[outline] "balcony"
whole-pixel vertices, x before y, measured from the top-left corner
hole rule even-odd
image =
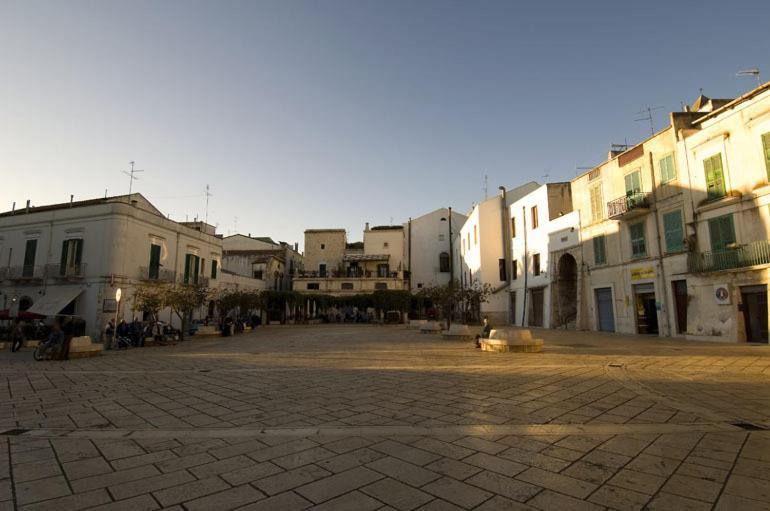
[[[86,263],[69,264],[63,265],[57,263],[47,265],[46,272],[47,277],[59,280],[79,280],[85,278],[86,268]]]
[[[707,273],[770,264],[770,240],[761,240],[743,245],[736,246],[717,251],[703,252],[691,252],[688,256],[688,271],[692,273]]]
[[[6,278],[15,282],[19,283],[39,281],[43,280],[45,276],[45,266],[41,265],[24,265],[20,266],[14,266],[7,268],[7,274]]]
[[[635,192],[611,201],[607,203],[608,213],[608,218],[616,220],[628,220],[646,214],[649,210],[651,203],[651,193],[647,192]]]
[[[171,270],[159,267],[141,267],[140,270],[141,275],[140,280],[170,283],[175,282],[176,274],[173,270]]]
[[[395,279],[400,278],[400,272],[394,271],[383,273],[376,271],[368,271],[350,268],[345,271],[332,270],[328,270],[324,273],[316,271],[300,271],[296,273],[295,278],[332,279],[369,278],[374,279]]]

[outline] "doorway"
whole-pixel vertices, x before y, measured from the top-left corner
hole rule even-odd
[[[571,325],[574,327],[577,316],[577,263],[574,257],[570,253],[565,253],[560,257],[557,265],[556,294],[554,317],[551,327],[562,326],[567,327]]]
[[[653,284],[642,284],[634,286],[635,309],[637,326],[637,333],[647,335],[656,335],[659,333],[655,293]]]
[[[537,288],[535,289],[531,289],[530,293],[531,303],[531,312],[528,324],[531,326],[543,327],[543,320],[544,288]]]
[[[512,291],[511,293],[510,291],[510,324],[516,325],[516,291]]]
[[[741,286],[742,307],[746,329],[746,338],[747,342],[761,343],[768,343],[768,312],[767,289],[767,285]]]
[[[612,289],[608,287],[605,288],[599,288],[595,289],[595,299],[597,311],[597,330],[607,332],[615,332],[614,314],[612,298]]]
[[[687,330],[687,319],[688,297],[686,280],[677,280],[672,282],[672,289],[674,297],[676,320],[676,328],[678,334],[684,334]]]

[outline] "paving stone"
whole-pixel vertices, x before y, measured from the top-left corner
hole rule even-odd
[[[486,501],[475,509],[475,511],[532,511],[536,509],[528,505],[505,498],[498,495]]]
[[[442,457],[439,455],[418,449],[413,448],[410,446],[388,440],[372,445],[371,449],[381,452],[388,455],[416,465],[425,465]]]
[[[307,450],[272,459],[271,462],[285,469],[292,469],[301,466],[320,461],[336,456],[335,453],[322,447],[316,447]]]
[[[220,477],[230,484],[235,486],[254,481],[282,472],[284,470],[269,462],[263,462],[245,468],[237,469],[233,471],[220,474]]]
[[[293,492],[286,492],[239,508],[239,511],[298,511],[306,509],[310,507],[312,503]]]
[[[111,463],[115,470],[123,470],[149,464],[153,464],[164,461],[178,459],[176,455],[169,450],[164,450],[162,451],[157,451],[146,454],[115,460]]]
[[[770,502],[770,481],[763,479],[752,478],[739,475],[731,475],[728,480],[724,489],[724,493],[728,494],[735,495],[766,502]]]
[[[320,503],[366,485],[384,477],[381,474],[363,467],[357,467],[345,472],[333,475],[325,479],[305,485],[296,489],[296,492],[314,503]]]
[[[627,511],[643,510],[652,497],[652,496],[607,484],[597,489],[587,500],[609,508]]]
[[[390,478],[386,478],[364,487],[360,490],[363,492],[374,497],[398,510],[412,510],[431,501],[434,497],[412,487]]]
[[[427,470],[459,480],[464,480],[482,470],[481,468],[474,466],[453,459],[443,458],[425,466]]]
[[[373,461],[386,457],[387,455],[365,448],[345,453],[316,463],[318,466],[335,473],[342,472],[358,466],[364,465]]]
[[[528,466],[499,457],[490,455],[483,453],[478,453],[463,459],[463,462],[472,465],[509,476],[513,476],[527,469]]]
[[[676,474],[669,478],[663,487],[661,491],[681,496],[709,502],[715,502],[722,488],[722,484],[702,479]]]
[[[768,501],[759,501],[728,494],[723,494],[719,499],[713,511],[767,511],[768,507]]]
[[[111,495],[117,500],[121,500],[140,495],[144,493],[148,493],[180,485],[194,480],[195,478],[187,472],[183,471],[171,472],[173,473],[162,474],[151,477],[118,484],[109,487],[108,489]]]
[[[625,466],[625,468],[636,471],[646,473],[663,477],[667,477],[674,473],[680,463],[678,460],[644,454],[640,454]]]
[[[122,471],[108,473],[72,480],[71,484],[74,491],[79,493],[85,491],[98,488],[102,488],[132,481],[157,475],[160,473],[154,466],[142,466]]]
[[[252,484],[268,495],[275,495],[325,477],[329,476],[331,473],[319,467],[312,465],[306,466],[277,474],[256,481]]]
[[[656,493],[665,482],[665,478],[649,474],[623,469],[609,480],[610,484],[642,493],[652,495]]]
[[[443,477],[420,488],[424,491],[458,506],[462,508],[471,508],[480,504],[493,496],[493,494],[462,482],[449,478]]]
[[[546,488],[579,498],[585,498],[596,489],[596,485],[582,480],[563,475],[550,472],[533,467],[517,475],[516,478],[530,483],[534,485]]]
[[[65,496],[29,505],[24,507],[24,511],[73,511],[92,507],[111,502],[112,499],[104,489],[100,489],[91,491]]]
[[[72,480],[99,475],[112,473],[113,470],[109,463],[102,457],[95,457],[97,458],[81,459],[63,464],[64,471],[68,479]]]
[[[458,460],[476,453],[476,451],[451,443],[427,437],[424,437],[419,439],[411,445],[414,447],[437,454],[444,457],[456,459]]]
[[[520,481],[507,476],[485,470],[467,479],[465,482],[489,491],[495,494],[502,495],[508,498],[521,502],[525,502],[539,492],[542,488],[538,486]]]
[[[223,510],[235,509],[240,507],[264,499],[265,495],[251,486],[247,485],[243,485],[183,503],[184,507],[187,511],[207,511],[212,509]]]
[[[173,459],[157,462],[155,465],[161,472],[171,472],[190,468],[215,462],[217,459],[205,452],[192,454]]]
[[[96,440],[95,443],[102,455],[108,460],[112,461],[112,460],[145,454],[145,451],[137,443],[130,440]]]
[[[62,475],[48,478],[19,483],[15,485],[15,490],[17,502],[22,505],[61,497],[72,494],[66,480]]]
[[[211,477],[206,479],[198,480],[177,486],[153,492],[153,496],[158,500],[162,506],[169,506],[193,500],[197,498],[224,490],[230,487],[225,482],[216,477]]]
[[[253,466],[256,463],[250,458],[244,455],[240,455],[232,458],[225,459],[210,463],[193,467],[188,469],[193,474],[200,479]]]
[[[603,511],[605,507],[549,490],[544,490],[526,503],[535,508],[546,511]]]
[[[367,468],[374,470],[399,481],[418,487],[422,486],[431,481],[438,479],[439,475],[426,469],[392,457],[385,457],[377,460],[366,465]]]
[[[381,510],[384,509],[381,502],[359,491],[353,491],[320,504],[309,508],[314,511],[369,511],[377,509]]]
[[[419,508],[418,507],[418,511],[461,511],[464,509],[442,499],[435,499],[430,502]]]
[[[475,451],[480,451],[485,453],[494,455],[506,450],[509,446],[477,437],[472,437],[468,436],[456,441],[455,444],[471,449]]]
[[[93,511],[153,511],[161,508],[156,501],[148,494],[147,494],[103,505],[93,508]]]
[[[712,505],[703,501],[691,499],[663,492],[661,492],[648,504],[647,509],[653,511],[664,510],[669,511],[673,510],[680,511],[707,511],[711,509]]]
[[[14,465],[13,470],[14,481],[18,483],[56,476],[61,474],[61,471],[57,463],[53,463],[49,460],[39,461]]]
[[[578,460],[560,473],[564,475],[589,482],[598,485],[600,485],[607,481],[615,473],[615,469],[610,468],[592,463],[587,462],[583,460]]]

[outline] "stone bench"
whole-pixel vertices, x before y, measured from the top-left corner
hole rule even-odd
[[[446,339],[463,340],[470,340],[474,339],[475,335],[471,330],[468,325],[462,324],[454,323],[450,325],[449,329],[442,333],[442,337]]]
[[[68,358],[70,359],[83,358],[97,356],[103,351],[103,343],[93,343],[90,336],[83,336],[81,337],[73,337],[70,342]]]
[[[435,321],[428,321],[424,324],[420,325],[420,332],[424,334],[431,333],[440,333],[442,330],[442,326],[439,322]]]
[[[489,352],[519,352],[530,353],[541,352],[543,347],[543,339],[534,337],[531,329],[521,328],[504,328],[491,330],[489,339],[481,339],[481,350]]]
[[[427,323],[427,320],[421,319],[423,320],[410,320],[406,327],[408,329],[420,329],[423,325]]]
[[[201,336],[209,336],[222,335],[217,325],[206,325],[208,326],[200,325],[196,331],[195,335],[196,337]]]

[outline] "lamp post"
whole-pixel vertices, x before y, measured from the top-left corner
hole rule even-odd
[[[441,219],[447,221],[448,225],[449,247],[449,259],[450,281],[448,286],[450,295],[449,302],[449,310],[447,316],[447,328],[451,327],[451,320],[453,309],[454,274],[453,247],[451,214],[452,216],[452,208],[448,206],[448,217]]]
[[[113,339],[110,340],[110,344],[114,344],[114,340],[117,335],[118,319],[118,315],[122,293],[122,289],[118,288],[115,293],[116,306],[115,317],[113,332]]]

